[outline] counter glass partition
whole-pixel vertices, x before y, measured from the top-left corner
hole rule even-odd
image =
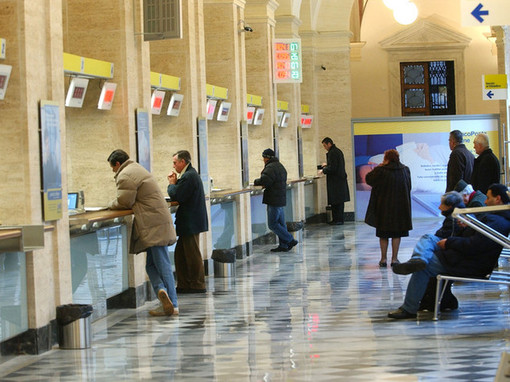
[[[305,183],[304,188],[305,213],[305,219],[307,219],[315,215],[315,204],[314,187],[314,183],[310,181],[310,182]]]
[[[73,302],[83,304],[95,304],[103,302],[107,299],[128,289],[128,277],[127,256],[128,252],[127,235],[126,225],[113,225],[85,234],[71,237],[71,258]]]
[[[238,225],[237,223],[236,204],[233,199],[232,200],[224,201],[215,204],[211,204],[211,221],[212,241],[214,249],[228,249],[236,247],[238,244],[236,238],[238,237],[237,232]]]
[[[23,252],[5,252],[0,254],[0,342],[19,334],[28,330],[27,305],[26,270],[26,254]]]
[[[263,197],[262,192],[258,193],[252,193],[250,200],[251,200],[250,207],[251,205],[251,216],[252,236],[252,240],[254,240],[269,233],[270,231],[267,225],[267,217],[266,206],[262,202]]]
[[[295,192],[297,192],[297,189],[293,186],[288,186],[286,192],[286,205],[284,210],[286,222],[290,222],[294,221],[293,200],[294,191]]]

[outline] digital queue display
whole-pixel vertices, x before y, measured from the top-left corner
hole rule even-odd
[[[275,39],[273,43],[273,83],[302,83],[302,64],[301,41],[300,39]]]

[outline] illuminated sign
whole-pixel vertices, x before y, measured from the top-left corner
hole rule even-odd
[[[301,43],[301,39],[275,39],[273,43],[273,83],[302,83],[302,64]]]

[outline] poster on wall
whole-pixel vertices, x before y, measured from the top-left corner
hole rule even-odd
[[[199,159],[198,168],[199,172],[203,185],[205,194],[210,194],[210,183],[208,169],[208,141],[207,126],[207,122],[205,118],[197,118],[197,127],[198,147]]]
[[[167,115],[172,116],[179,116],[184,96],[182,94],[174,93],[171,97],[168,107],[167,111]]]
[[[140,109],[136,109],[136,121],[137,155],[137,159],[138,163],[144,167],[147,171],[151,172],[150,157],[150,138],[149,119],[149,115],[146,109],[138,108]]]
[[[366,176],[369,172],[383,161],[385,151],[389,149],[396,149],[400,155],[400,161],[410,169],[412,186],[411,194],[413,218],[423,218],[440,216],[439,208],[441,195],[446,191],[446,177],[448,160],[451,152],[448,141],[450,132],[454,130],[460,130],[464,135],[464,145],[476,156],[473,145],[474,138],[480,133],[486,133],[489,137],[491,147],[495,155],[499,158],[499,115],[483,115],[389,118],[383,120],[371,119],[352,120],[354,147],[354,176],[356,188],[356,220],[363,221],[365,216],[370,196],[371,188],[366,182]]]
[[[229,114],[231,109],[232,103],[224,101],[222,101],[219,106],[217,116],[217,120],[220,121],[228,121]]]
[[[43,201],[43,215],[44,221],[50,221],[62,218],[62,188],[61,165],[60,123],[60,114],[58,102],[48,101],[40,101],[40,116],[41,140],[40,144],[41,152],[41,166]]]
[[[249,134],[248,133],[248,121],[241,121],[240,127],[241,145],[241,150],[242,180],[243,188],[248,187],[250,183],[249,174],[248,141]]]

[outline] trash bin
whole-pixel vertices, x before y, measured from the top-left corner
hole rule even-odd
[[[57,320],[59,336],[59,347],[63,349],[83,349],[90,348],[91,342],[91,326],[90,319],[93,309],[92,305],[84,304],[69,304],[65,305],[57,306]]]
[[[212,257],[214,264],[214,277],[225,278],[235,277],[236,255],[236,250],[233,248],[229,249],[217,249],[213,250]]]
[[[332,210],[331,206],[326,206],[326,222],[328,223],[332,221],[333,220],[332,215]]]

